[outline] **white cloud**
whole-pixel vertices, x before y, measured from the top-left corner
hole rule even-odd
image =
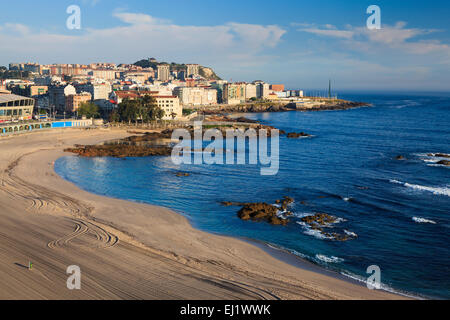
[[[244,67],[252,65],[257,61],[264,63],[266,55],[264,50],[271,49],[279,44],[286,31],[281,27],[274,25],[241,24],[232,22],[220,25],[206,26],[184,26],[143,14],[116,11],[112,15],[127,25],[101,29],[85,29],[75,32],[68,31],[64,34],[30,31],[24,26],[16,26],[16,30],[22,30],[20,36],[10,33],[11,25],[7,24],[0,26],[0,42],[4,50],[0,50],[0,60],[8,62],[32,59],[44,63],[70,62],[75,63],[85,63],[100,60],[128,63],[150,56],[154,56],[163,60],[185,62],[195,62],[212,66],[218,68],[220,72],[226,70],[226,66],[231,64]]]
[[[438,52],[445,53],[450,55],[450,47],[438,40],[417,40],[416,38],[420,36],[426,36],[439,30],[431,29],[406,28],[406,23],[401,21],[392,26],[383,25],[382,29],[376,30],[370,30],[365,27],[359,27],[347,26],[346,29],[339,29],[332,25],[326,25],[323,27],[316,27],[312,25],[306,25],[307,27],[297,29],[298,31],[305,32],[317,35],[347,40],[345,43],[354,49],[371,50],[376,46],[379,50],[380,46],[401,50],[408,53],[417,54],[427,54],[433,52]]]

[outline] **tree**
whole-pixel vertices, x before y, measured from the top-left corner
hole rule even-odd
[[[115,122],[119,122],[120,120],[120,116],[117,109],[115,109],[110,113],[109,117],[109,121],[115,123]]]
[[[130,123],[139,121],[146,122],[153,121],[157,119],[162,119],[165,113],[162,109],[157,106],[156,99],[152,96],[146,95],[135,99],[125,99],[119,104],[117,112],[121,121],[125,121]]]
[[[78,115],[82,116],[86,116],[86,118],[98,118],[100,115],[98,106],[91,102],[83,102],[85,103],[81,103],[78,109]]]

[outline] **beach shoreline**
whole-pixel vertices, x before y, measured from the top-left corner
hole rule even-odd
[[[63,150],[76,144],[94,144],[131,135],[124,130],[98,129],[92,130],[62,129],[51,131],[28,133],[22,135],[0,138],[0,145],[4,151],[0,157],[0,168],[2,175],[0,197],[0,216],[9,222],[0,227],[0,233],[6,241],[0,242],[0,265],[1,277],[0,298],[7,299],[224,299],[402,299],[406,297],[382,291],[368,290],[365,286],[314,271],[297,267],[275,257],[262,248],[243,240],[216,235],[194,229],[185,217],[165,208],[99,196],[82,190],[54,173],[54,162],[65,154]],[[83,289],[76,292],[70,291],[65,287],[66,271],[64,267],[78,262],[85,275]],[[16,265],[26,263],[26,259],[35,259],[35,269],[31,273]],[[84,233],[74,233],[74,226],[80,226]],[[27,281],[19,281],[17,273],[22,275]],[[109,274],[106,270],[117,270]]]

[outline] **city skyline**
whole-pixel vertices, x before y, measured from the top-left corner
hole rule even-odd
[[[174,1],[172,5],[151,1],[143,3],[131,1],[125,5],[117,1],[80,1],[62,1],[56,4],[45,1],[35,4],[30,1],[12,4],[0,14],[0,41],[4,44],[0,56],[0,64],[8,67],[9,63],[30,61],[44,64],[61,63],[74,63],[87,64],[93,62],[134,63],[140,59],[154,57],[160,61],[184,63],[196,63],[213,68],[222,79],[237,81],[251,81],[257,79],[278,83],[285,83],[287,88],[325,88],[331,77],[337,90],[398,90],[445,91],[449,89],[450,54],[448,21],[449,5],[440,0],[441,11],[427,9],[420,1],[410,1],[407,5],[378,0],[382,15],[382,30],[368,30],[365,25],[368,15],[365,10],[373,3],[366,1],[348,1],[344,5],[322,0],[314,4],[290,1],[282,1],[273,6],[268,2],[249,1],[240,5],[236,14],[220,14],[231,9],[225,5],[213,3],[206,7],[195,1],[186,2]],[[81,30],[68,30],[66,8],[71,4],[80,5],[82,20]],[[235,7],[237,2],[230,1],[228,6]]]

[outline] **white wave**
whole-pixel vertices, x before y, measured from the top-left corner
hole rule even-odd
[[[327,263],[340,263],[346,260],[343,259],[338,257],[333,256],[329,257],[325,255],[320,254],[316,254],[316,256],[315,256],[317,260]]]
[[[383,283],[381,283],[381,290],[406,297],[416,299],[422,299],[421,297],[408,293],[398,290],[396,290],[389,286]],[[368,282],[368,278],[365,278],[358,275],[356,275],[347,271],[344,271],[339,274],[354,280],[358,282],[363,283],[364,283],[366,286]]]
[[[428,153],[430,154],[426,154],[425,156],[430,157],[434,157],[440,159],[445,159],[450,158],[450,154],[442,153]],[[443,157],[439,157],[438,154],[441,155],[443,155]]]
[[[333,239],[330,237],[328,237],[323,234],[318,230],[314,230],[309,227],[309,225],[301,221],[297,221],[296,223],[302,226],[304,231],[303,232],[304,234],[315,237],[315,238],[323,240],[324,239]]]
[[[344,233],[349,236],[357,238],[359,236],[355,233],[347,230],[344,230]]]
[[[413,217],[412,220],[417,223],[421,223],[436,224],[436,222],[435,221],[424,218],[418,217]]]
[[[446,186],[447,187],[434,187],[422,186],[420,185],[407,183],[396,180],[390,180],[391,183],[399,184],[405,186],[405,187],[421,191],[425,191],[430,192],[436,195],[441,195],[450,196],[450,188]]]

